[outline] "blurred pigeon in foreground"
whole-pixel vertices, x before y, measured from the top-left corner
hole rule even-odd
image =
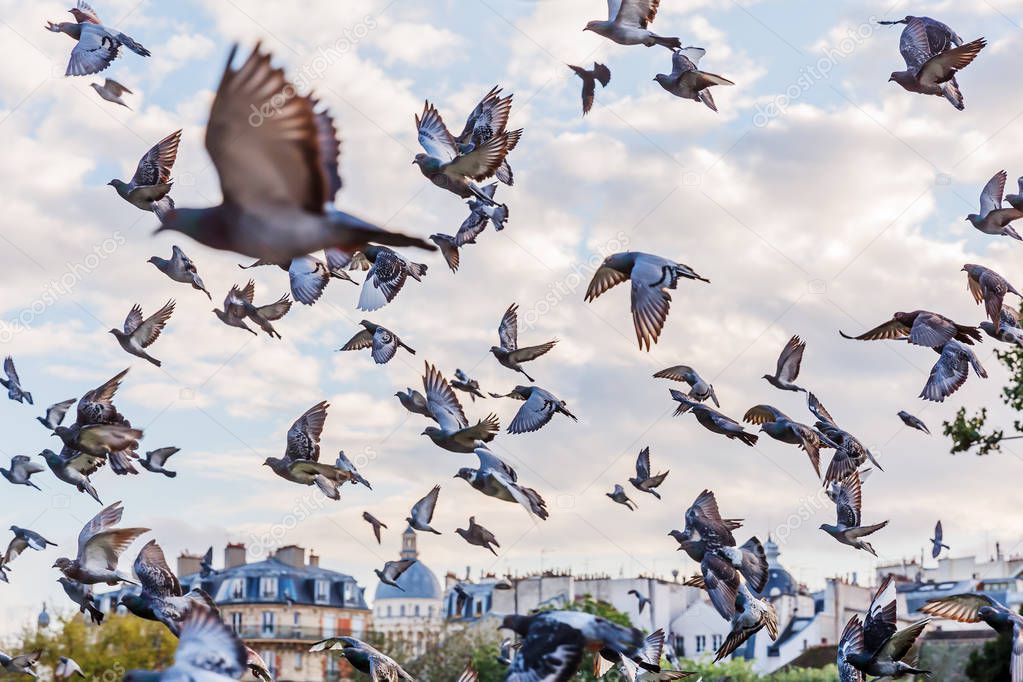
[[[361,517],[373,527],[374,536],[376,537],[378,544],[381,544],[381,528],[387,528],[387,525],[368,512],[364,511]]]
[[[491,347],[490,351],[502,366],[523,373],[530,382],[535,380],[521,367],[521,363],[534,360],[551,350],[557,342],[557,339],[535,346],[519,347],[517,338],[518,332],[517,303],[512,303],[502,317],[498,330],[500,345]]]
[[[419,500],[412,508],[409,515],[406,520],[411,528],[417,531],[426,532],[437,534],[442,534],[430,526],[439,495],[440,489],[440,485],[435,485],[428,494]]]
[[[17,485],[25,485],[36,489],[41,490],[35,483],[31,482],[30,477],[35,474],[45,471],[44,467],[31,461],[29,457],[25,455],[16,455],[11,458],[10,469],[0,468],[0,475],[2,475],[11,483]]]
[[[704,278],[687,266],[655,255],[639,252],[624,252],[608,256],[597,270],[588,286],[585,299],[588,303],[613,287],[628,280],[632,281],[631,309],[636,333],[640,348],[648,350],[657,342],[669,312],[671,297],[667,290],[676,288],[679,278],[698,280],[709,283],[708,279]]]
[[[465,453],[473,452],[479,442],[485,443],[493,440],[500,428],[496,415],[491,414],[471,427],[454,392],[442,374],[432,365],[426,362],[423,380],[428,413],[437,422],[437,426],[429,426],[421,434],[429,437],[436,445],[452,452]]]
[[[763,378],[776,388],[789,391],[806,391],[793,383],[798,377],[806,344],[798,335],[794,335],[787,343],[778,358],[774,375],[763,375]]]
[[[479,468],[461,467],[454,477],[464,479],[475,489],[488,496],[508,502],[521,504],[527,511],[543,520],[549,516],[544,499],[533,489],[522,486],[517,481],[517,474],[513,468],[487,449],[480,446],[474,451],[479,460]]]
[[[906,411],[903,410],[896,413],[906,426],[916,429],[925,433],[930,434],[929,430],[922,420]]]
[[[117,565],[120,554],[137,538],[151,529],[145,528],[113,528],[121,521],[123,510],[120,502],[116,502],[101,511],[82,528],[78,538],[77,557],[73,559],[62,557],[57,559],[53,566],[61,571],[65,577],[87,585],[102,583],[115,586],[120,582],[134,583],[134,581],[117,571]]]
[[[163,219],[174,207],[174,203],[169,195],[172,185],[171,174],[181,138],[181,129],[172,133],[156,144],[140,159],[132,179],[127,183],[119,179],[112,179],[107,184],[113,187],[120,197],[137,208],[155,213],[158,218]]]
[[[936,402],[942,402],[964,384],[972,367],[974,372],[983,378],[987,378],[987,373],[974,352],[968,347],[952,338],[939,349],[935,349],[941,356],[932,368],[928,380],[919,397]]]
[[[386,561],[383,569],[373,569],[381,583],[395,587],[402,591],[406,591],[396,582],[401,575],[417,561],[416,559],[404,559],[396,561]]]
[[[199,587],[185,593],[178,579],[167,563],[162,549],[154,540],[150,540],[139,553],[133,567],[142,587],[141,594],[122,594],[119,603],[137,617],[162,623],[176,636],[180,636],[183,619],[189,610],[197,608],[217,609],[210,596]]]
[[[840,481],[829,483],[826,492],[836,507],[837,519],[836,525],[821,524],[820,529],[825,531],[839,542],[857,549],[865,550],[876,557],[877,554],[871,544],[862,538],[887,526],[888,521],[866,526],[862,525],[861,511],[862,493],[860,475],[854,470],[849,476]]]
[[[97,93],[104,100],[124,106],[130,110],[132,108],[124,102],[121,96],[125,93],[134,94],[131,90],[121,84],[113,79],[107,78],[102,85],[95,83],[89,84]]]
[[[30,405],[34,404],[31,393],[23,390],[20,381],[12,356],[9,355],[4,358],[3,369],[7,379],[0,377],[0,385],[7,389],[9,399],[22,403],[26,402]]]
[[[45,417],[35,417],[39,422],[50,431],[52,431],[61,424],[69,408],[75,403],[77,399],[73,398],[49,406],[46,411]]]
[[[125,34],[104,26],[90,6],[82,0],[78,0],[76,8],[69,10],[78,22],[47,22],[47,30],[57,33],[63,33],[77,41],[71,53],[64,76],[77,76],[94,74],[104,70],[116,59],[122,46],[143,57],[147,57],[152,54],[139,43]]]
[[[0,651],[0,667],[10,673],[16,674],[20,673],[34,677],[38,677],[34,668],[40,657],[42,652],[38,651],[31,654],[12,656]]]
[[[1005,293],[1012,293],[1019,297],[1023,297],[1006,279],[991,269],[975,264],[965,264],[961,270],[967,272],[968,288],[977,303],[983,302],[988,317],[993,324],[999,324]]]
[[[1023,329],[1020,325],[1019,314],[1016,310],[1003,304],[1000,313],[999,322],[997,327],[987,320],[979,323],[978,327],[990,336],[1003,342],[1017,345],[1023,347]]]
[[[691,389],[688,395],[695,401],[703,402],[710,398],[716,407],[721,407],[712,385],[707,382],[691,367],[684,365],[678,365],[657,372],[652,377],[659,378],[665,378],[689,384]]]
[[[837,445],[808,426],[792,420],[778,409],[770,405],[760,404],[749,409],[742,419],[749,423],[760,425],[760,429],[774,439],[782,442],[799,446],[807,453],[818,477],[820,477],[820,448],[824,445],[831,447],[837,447]]]
[[[482,547],[490,551],[497,557],[497,553],[494,547],[501,547],[493,533],[481,525],[477,523],[474,516],[469,516],[468,528],[457,528],[455,532],[470,544]]]
[[[365,248],[368,242],[436,249],[421,239],[391,232],[329,206],[341,184],[337,168],[339,145],[332,119],[326,113],[314,114],[315,100],[299,95],[280,69],[272,68],[270,55],[261,53],[258,43],[239,70],[231,67],[238,46],[232,49],[209,114],[205,145],[219,177],[223,199],[221,205],[204,209],[178,208],[163,218],[160,230],[179,231],[210,247],[280,263],[327,248],[337,248],[349,253]],[[259,125],[253,125],[253,112],[259,115]]]
[[[73,603],[79,606],[79,611],[83,614],[88,613],[92,622],[98,625],[102,623],[104,617],[104,613],[99,607],[99,603],[92,590],[91,586],[85,585],[62,576],[57,581],[62,587],[65,593]]]
[[[417,352],[401,341],[399,337],[391,331],[367,320],[363,320],[359,323],[365,328],[358,332],[338,350],[343,351],[349,351],[370,348],[373,359],[376,364],[385,364],[393,358],[399,348],[403,348],[413,355]]]
[[[978,230],[987,234],[1008,236],[1018,240],[1023,239],[1009,223],[1023,217],[1023,211],[1014,206],[1009,208],[1003,208],[1002,201],[1007,174],[1004,170],[996,173],[984,187],[980,196],[980,214],[969,214],[966,219]]]
[[[315,485],[326,497],[335,501],[340,499],[339,487],[349,480],[349,474],[338,467],[320,462],[320,439],[325,422],[329,405],[325,400],[312,407],[295,420],[288,432],[284,458],[267,457],[263,464],[270,467],[276,475],[291,482],[309,486]]]
[[[745,431],[738,422],[703,404],[691,401],[686,395],[679,391],[670,388],[671,397],[680,403],[674,414],[678,416],[687,412],[691,412],[702,426],[712,432],[724,435],[730,439],[738,438],[742,442],[751,447],[756,444],[759,436]]]
[[[179,452],[180,448],[174,447],[164,447],[151,451],[147,452],[145,458],[139,461],[140,466],[149,471],[155,473],[159,473],[169,478],[173,478],[177,476],[177,472],[168,470],[164,468],[166,461],[173,455]]]
[[[648,29],[649,24],[653,22],[656,16],[660,0],[613,0],[608,3],[608,20],[590,20],[583,30],[593,32],[614,42],[624,45],[644,45],[649,47],[657,44],[672,50],[682,47],[678,37],[663,37],[655,34]]]
[[[704,103],[712,111],[718,111],[709,87],[717,85],[735,85],[732,81],[716,74],[699,70],[698,63],[707,51],[694,46],[674,50],[672,57],[672,72],[668,74],[656,74],[654,80],[660,84],[663,89],[678,97]]]
[[[537,386],[525,386],[519,385],[506,394],[490,394],[494,398],[506,397],[524,401],[508,427],[508,432],[512,434],[518,434],[537,431],[548,423],[553,417],[555,413],[560,413],[578,422],[578,418],[567,409],[567,404],[548,391]]]
[[[1009,635],[1013,644],[1011,648],[1009,669],[1011,682],[1019,682],[1023,677],[1023,646],[1019,645],[1023,637],[1023,617],[1015,610],[998,601],[990,594],[978,592],[949,595],[928,600],[919,610],[925,614],[964,623],[974,623],[983,622],[1000,634]]]
[[[164,306],[151,316],[143,320],[143,313],[139,304],[135,304],[125,319],[123,327],[123,331],[115,328],[110,329],[109,333],[114,335],[122,349],[131,354],[147,360],[159,368],[162,362],[148,354],[145,350],[158,339],[175,308],[175,300],[169,300]]]
[[[173,244],[171,259],[165,259],[155,256],[149,258],[147,262],[151,263],[159,270],[174,281],[188,284],[194,289],[205,292],[211,301],[212,296],[205,286],[198,274],[197,269],[193,261],[185,255],[183,251],[177,246]]]
[[[357,308],[366,311],[376,311],[394,299],[403,287],[409,276],[418,282],[426,274],[428,266],[410,261],[391,249],[383,246],[368,246],[361,251],[371,265],[362,286]]]
[[[630,511],[634,511],[638,506],[629,498],[620,484],[614,484],[613,490],[609,493],[604,494],[617,503],[627,507]]]
[[[357,670],[370,675],[371,682],[396,682],[400,679],[410,682],[416,682],[414,678],[408,673],[393,659],[366,643],[353,637],[346,636],[326,639],[316,643],[310,648],[310,652],[329,651],[336,651]],[[388,562],[388,564],[396,564],[405,562]],[[415,560],[408,560],[410,566]]]
[[[595,62],[592,70],[588,70],[571,64],[567,65],[582,81],[582,111],[584,116],[591,110],[595,95],[595,86],[597,81],[601,82],[602,87],[606,87],[610,81],[611,75],[610,71],[606,65]]]
[[[976,341],[981,341],[981,335],[975,326],[961,325],[940,314],[924,310],[917,310],[910,312],[895,312],[891,319],[866,332],[854,337],[840,331],[842,338],[858,340],[897,340],[906,339],[912,344],[939,349],[952,339],[971,345]]]
[[[636,471],[636,475],[628,480],[638,490],[649,493],[658,499],[661,499],[661,495],[654,489],[662,484],[669,472],[665,471],[656,475],[651,475],[650,451],[649,447],[644,447],[640,452],[637,458],[635,466]]]
[[[124,677],[124,682],[226,682],[240,679],[247,670],[248,655],[246,647],[230,627],[224,623],[213,610],[196,606],[188,610],[182,621],[180,637],[172,666],[161,672],[137,670],[129,670]]]
[[[44,459],[50,469],[59,480],[74,486],[81,492],[89,494],[93,499],[102,504],[97,492],[91,483],[88,477],[106,463],[106,457],[96,456],[81,452],[65,447],[60,455],[48,449],[44,449],[40,454]]]
[[[932,558],[937,558],[940,554],[942,549],[951,549],[948,545],[943,543],[943,530],[941,521],[939,519],[935,526],[933,537],[928,540],[932,543]]]
[[[65,681],[77,674],[79,677],[84,678],[86,677],[77,662],[70,658],[65,656],[61,656],[57,665],[54,671],[54,677],[58,680]]]
[[[451,388],[468,393],[474,403],[476,397],[483,398],[487,398],[481,391],[478,380],[470,378],[463,370],[455,368],[455,379],[450,382]]]
[[[915,642],[931,619],[926,618],[898,630],[897,594],[892,575],[888,575],[880,584],[869,606],[865,620],[861,623],[859,615],[851,616],[840,638],[838,649],[838,663],[841,679],[855,681],[863,679],[862,673],[879,678],[900,679],[908,675],[921,674],[930,677],[930,671],[916,669],[903,661],[913,648]]]

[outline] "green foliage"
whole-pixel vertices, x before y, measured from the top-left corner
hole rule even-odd
[[[754,672],[749,662],[738,659],[730,659],[716,664],[687,661],[683,661],[681,665],[682,669],[699,673],[697,679],[701,678],[705,682],[753,682],[758,681],[781,682],[838,682],[838,673],[836,665],[829,665],[822,669],[804,668],[787,668],[766,676],[761,676]]]
[[[987,642],[980,648],[970,653],[969,660],[964,671],[968,678],[975,682],[1000,682],[1011,679],[1010,674],[1010,663],[1012,647],[1012,639],[1011,632],[1001,634],[996,638]]]
[[[972,417],[967,417],[965,408],[959,408],[953,421],[943,421],[943,434],[951,438],[952,444],[950,450],[951,454],[968,451],[977,446],[976,454],[981,456],[1000,451],[1002,441],[1023,437],[1023,422],[1018,419],[1013,421],[1013,430],[1021,435],[1006,436],[1003,429],[994,429],[988,433],[983,432],[987,419],[987,411],[984,407]],[[1007,351],[994,351],[996,357],[1009,371],[1010,376],[1007,384],[1002,388],[1001,397],[1002,402],[1018,413],[1023,411],[1023,347],[1013,346]]]
[[[422,682],[449,682],[457,679],[470,660],[477,671],[481,682],[500,682],[504,674],[504,667],[497,662],[500,646],[501,636],[494,620],[485,620],[467,629],[449,629],[440,633],[439,640],[442,644],[432,648],[424,655],[414,659],[404,658],[392,647],[387,653],[398,660],[405,660],[405,669],[414,677]]]

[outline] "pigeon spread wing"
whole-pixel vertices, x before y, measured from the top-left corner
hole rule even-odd
[[[645,480],[650,478],[651,469],[649,453],[649,447],[645,447],[638,455],[635,468],[636,468],[636,474],[638,479]]]
[[[418,140],[429,156],[440,159],[446,162],[453,160],[458,154],[454,139],[436,108],[430,103],[426,101],[422,115],[416,117],[416,124],[418,132]]]
[[[556,406],[538,390],[533,390],[530,396],[522,405],[509,426],[509,433],[521,433],[537,431],[549,422],[554,414]]]
[[[585,298],[586,301],[591,301],[610,289],[615,286],[629,279],[629,275],[607,266],[601,266],[595,273],[588,286]]]
[[[645,29],[655,18],[660,0],[623,0],[615,18],[615,22],[630,26],[636,26]]]
[[[478,181],[484,180],[492,176],[502,164],[506,155],[517,143],[521,135],[521,129],[500,134],[495,136],[470,152],[455,158],[447,167],[450,172],[454,174],[469,177]]]
[[[316,462],[319,458],[319,442],[327,414],[328,402],[322,401],[310,409],[296,420],[288,431],[286,457],[290,459],[307,459]]]
[[[980,621],[978,610],[984,606],[1000,609],[1004,608],[990,596],[982,593],[965,593],[929,600],[919,609],[921,613],[965,623],[975,623]]]
[[[182,131],[178,130],[166,137],[151,148],[140,160],[131,181],[134,186],[150,186],[170,182],[172,169],[177,153]]]
[[[982,191],[980,197],[980,216],[985,216],[992,211],[999,209],[1002,205],[1002,199],[1004,195],[1004,189],[1007,178],[1006,170],[1002,170],[997,173],[987,182]]]
[[[797,336],[793,336],[787,343],[778,359],[776,370],[776,376],[781,380],[787,383],[793,382],[798,376],[806,344]]]
[[[109,67],[117,56],[120,46],[120,42],[114,38],[106,28],[98,24],[86,23],[81,25],[81,31],[80,38],[71,52],[70,58],[65,75],[76,76],[94,74],[102,71]]]
[[[289,281],[291,290],[297,300],[309,306],[320,298],[330,278],[330,274],[325,265],[315,257],[309,256],[302,256],[292,260],[289,266]]]
[[[248,659],[246,648],[230,628],[221,621],[212,610],[198,607],[190,610],[184,620],[179,641],[174,660],[175,667],[196,669],[231,679],[240,679],[245,672]],[[193,672],[188,676],[203,678],[202,674],[197,675]]]
[[[371,347],[373,344],[373,332],[363,329],[355,334],[340,350],[347,351],[358,350]]]
[[[498,330],[499,339],[501,347],[509,351],[517,349],[517,330],[518,326],[517,319],[517,304],[513,303],[504,314],[500,322]]]
[[[165,556],[162,550],[155,540],[150,540],[141,550],[134,564],[134,570],[145,592],[161,598],[181,596],[183,594],[181,586],[177,578],[166,562]]]
[[[636,261],[631,274],[632,284],[631,305],[635,330],[641,350],[645,344],[648,351],[658,339],[669,312],[671,296],[663,287],[664,276],[661,266],[641,258]]]
[[[147,347],[157,340],[175,308],[175,302],[171,299],[159,310],[139,325],[132,333],[137,337],[140,344],[143,348]]]
[[[457,431],[468,426],[468,421],[457,397],[445,378],[433,365],[426,363],[426,372],[423,378],[428,410],[434,417],[442,429],[449,432]]]

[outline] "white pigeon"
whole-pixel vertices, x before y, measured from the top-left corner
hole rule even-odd
[[[591,31],[622,45],[643,45],[647,46],[660,45],[670,49],[681,48],[681,41],[676,37],[662,37],[648,30],[649,24],[653,22],[657,13],[660,0],[608,0],[608,19],[588,21],[583,31]]]

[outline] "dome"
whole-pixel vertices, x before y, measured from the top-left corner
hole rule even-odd
[[[442,593],[440,584],[434,573],[424,564],[418,560],[417,539],[415,531],[410,527],[403,532],[401,559],[417,559],[396,581],[401,589],[382,583],[378,584],[375,594],[375,600],[386,599],[431,599],[442,600]]]
[[[769,598],[784,595],[798,594],[798,584],[793,577],[779,562],[780,551],[779,547],[769,535],[764,547],[768,565],[768,578],[761,595]]]

